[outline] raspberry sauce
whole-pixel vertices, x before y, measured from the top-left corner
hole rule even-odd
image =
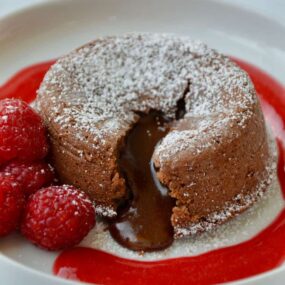
[[[284,262],[285,258],[285,208],[273,223],[253,238],[240,244],[216,250],[194,257],[185,257],[153,262],[145,262],[125,259],[97,250],[79,247],[63,251],[56,259],[53,270],[55,275],[67,278],[100,284],[212,284],[226,282],[248,277],[276,268]],[[234,59],[240,66],[248,72],[255,86],[259,96],[268,122],[271,126],[278,142],[279,152],[278,175],[283,193],[285,194],[285,171],[284,167],[285,155],[285,88],[267,74],[255,67],[242,61]],[[54,61],[50,61],[29,67],[19,72],[0,88],[0,98],[15,97],[30,102],[35,98],[37,89],[46,71]]]
[[[10,78],[4,85],[0,86],[0,99],[9,98],[16,98],[21,99],[29,103],[33,101],[36,96],[36,92],[45,74],[49,68],[56,60],[51,60],[53,61],[48,61],[36,64],[25,68],[20,71]]]

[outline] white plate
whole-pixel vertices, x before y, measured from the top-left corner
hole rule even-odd
[[[136,31],[159,32],[167,32],[186,35],[203,41],[225,53],[244,59],[264,69],[281,81],[285,81],[285,19],[277,21],[274,16],[274,8],[280,16],[280,7],[271,5],[270,13],[266,14],[261,8],[256,13],[252,10],[243,8],[235,2],[230,1],[172,0],[120,0],[84,0],[78,1],[50,1],[44,4],[40,4],[13,14],[0,20],[0,84],[20,68],[30,64],[57,57],[84,43],[102,35],[118,34]],[[0,265],[0,283],[7,285],[27,284],[31,285],[46,284],[69,284],[76,283],[59,279],[50,274],[53,261],[56,255],[38,249],[14,235],[7,238],[1,242]],[[282,284],[285,280],[285,266],[250,279],[238,282],[234,284]],[[254,1],[257,6],[259,1]]]

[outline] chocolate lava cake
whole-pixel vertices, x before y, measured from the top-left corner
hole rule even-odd
[[[153,167],[154,176],[165,189],[174,202],[171,207],[171,222],[175,237],[181,237],[212,229],[216,225],[222,223],[247,209],[268,187],[273,174],[272,159],[267,140],[267,134],[263,117],[253,84],[247,74],[226,56],[197,41],[171,35],[145,34],[127,34],[129,35],[100,38],[83,46],[61,58],[50,68],[39,89],[36,104],[48,128],[51,144],[51,156],[58,174],[62,182],[74,185],[89,193],[94,200],[97,213],[104,216],[115,217],[119,206],[132,197],[132,188],[127,178],[121,158],[125,150],[128,137],[142,119],[156,112],[163,118],[163,134],[158,137],[151,154],[150,167]],[[144,148],[142,140],[137,150]]]

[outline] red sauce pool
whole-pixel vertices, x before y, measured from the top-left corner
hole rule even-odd
[[[4,85],[0,86],[0,99],[7,98],[18,98],[23,100],[29,103],[33,101],[36,96],[36,92],[46,72],[49,68],[55,61],[49,61],[40,63],[27,67],[23,69],[17,73],[7,81]]]
[[[276,268],[285,261],[285,208],[272,224],[252,239],[237,245],[216,250],[194,257],[185,257],[153,262],[144,262],[124,259],[93,249],[78,247],[61,252],[54,263],[54,274],[65,278],[100,284],[165,284],[213,284],[231,281],[252,276]],[[278,175],[284,196],[285,194],[285,119],[285,88],[263,71],[243,61],[234,59],[239,65],[249,73],[259,95],[266,117],[274,132],[279,146],[279,154]],[[30,102],[35,98],[37,89],[45,73],[54,61],[50,61],[31,66],[19,72],[0,88],[0,99],[15,97]]]

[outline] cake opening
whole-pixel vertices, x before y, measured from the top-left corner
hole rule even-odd
[[[154,149],[157,144],[166,134],[169,128],[169,121],[160,112],[152,111],[146,115],[142,115],[139,121],[130,132],[126,139],[125,146],[121,153],[118,163],[126,182],[132,197],[118,212],[118,217],[110,224],[109,229],[112,236],[115,240],[123,246],[136,251],[151,251],[163,249],[169,246],[173,241],[173,230],[170,219],[175,202],[168,194],[168,190],[162,186],[156,177],[154,168],[151,160]]]
[[[190,80],[188,80],[188,82],[183,94],[183,95],[177,102],[176,110],[175,115],[175,119],[178,120],[183,118],[186,112],[186,105],[185,98],[187,94],[190,90]]]

